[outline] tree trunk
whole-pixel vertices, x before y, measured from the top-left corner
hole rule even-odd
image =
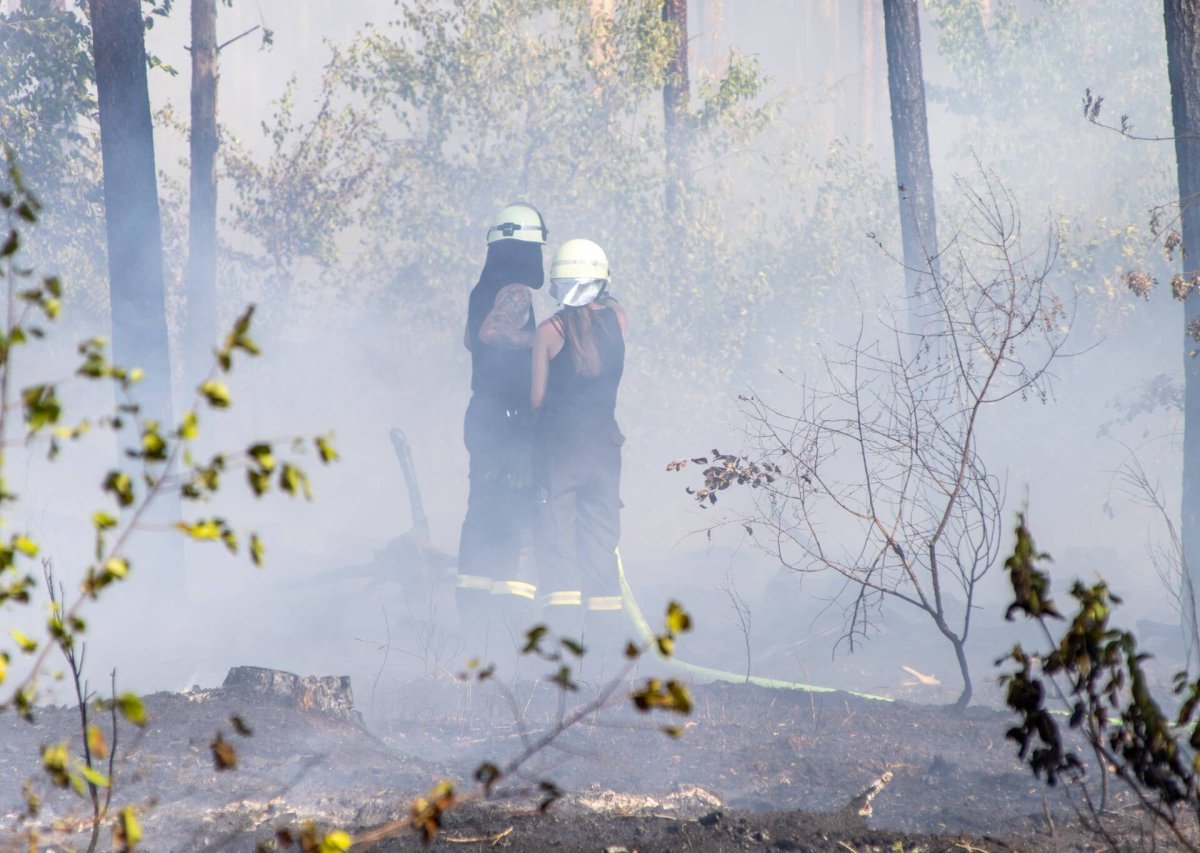
[[[112,316],[114,360],[125,367],[143,366],[147,375],[140,392],[150,416],[171,423],[170,368],[164,298],[161,229],[140,0],[91,0],[93,42],[99,111]]]
[[[212,363],[212,351],[217,344],[216,275],[216,215],[217,193],[215,173],[215,158],[218,147],[216,114],[217,106],[217,75],[216,0],[191,0],[191,56],[192,64],[191,97],[189,244],[186,307],[182,343],[184,387],[189,390],[203,380]]]
[[[663,0],[662,15],[663,21],[674,25],[678,33],[676,52],[669,65],[663,91],[667,177],[666,192],[666,204],[669,215],[675,219],[680,211],[686,191],[687,153],[687,114],[690,88],[688,54],[687,0]]]
[[[889,88],[902,239],[907,291],[910,299],[910,330],[919,334],[928,330],[932,300],[923,297],[923,292],[933,285],[929,277],[938,273],[936,257],[938,246],[921,51],[917,0],[883,0]]]
[[[877,53],[878,49],[878,0],[860,0],[859,9],[859,65],[858,110],[861,138],[864,145],[874,145],[876,141],[876,114],[879,106]]]
[[[136,388],[142,419],[158,420],[166,433],[172,429],[171,368],[165,310],[161,232],[142,15],[140,0],[89,0],[99,109],[114,362],[124,367],[144,367],[146,377]],[[142,589],[161,605],[163,596],[181,591],[183,581],[179,540],[176,536],[155,546],[140,541],[134,571],[143,562],[151,562]],[[156,525],[178,520],[178,495],[169,495],[160,500],[145,522]]]
[[[1200,0],[1164,0],[1164,15],[1181,215],[1185,275],[1192,279],[1200,270],[1200,181]],[[1193,292],[1185,301],[1183,338],[1184,394],[1183,480],[1182,485],[1181,522],[1184,568],[1183,623],[1193,643],[1197,638],[1197,616],[1194,592],[1200,584],[1200,356],[1196,355],[1200,342],[1192,333],[1200,326],[1200,295]]]

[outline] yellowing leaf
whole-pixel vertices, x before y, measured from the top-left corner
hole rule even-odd
[[[320,853],[345,853],[350,850],[353,842],[352,837],[346,832],[339,830],[335,830],[326,834],[321,840],[319,846]]]
[[[87,728],[87,742],[89,751],[92,756],[99,759],[104,759],[108,757],[109,750],[105,736],[98,726],[90,724]]]
[[[320,460],[324,463],[328,463],[338,459],[339,455],[332,445],[331,440],[333,436],[319,436],[314,439]]]
[[[690,630],[692,626],[691,618],[681,605],[672,600],[668,605],[666,619],[668,632],[673,635],[685,632]]]
[[[194,410],[187,412],[184,416],[177,433],[180,438],[184,440],[192,440],[198,437],[199,431],[197,415]]]
[[[7,653],[0,652],[0,684],[2,684],[6,678],[9,657],[8,657]]]
[[[274,470],[276,466],[276,462],[273,455],[271,445],[266,443],[259,443],[248,448],[247,453],[264,472],[270,472]]]
[[[207,380],[201,385],[200,390],[201,394],[205,397],[210,405],[215,408],[228,408],[232,401],[228,388],[224,383],[217,380]]]
[[[69,759],[69,753],[66,741],[56,744],[43,747],[42,754],[42,765],[55,787],[66,788],[70,781],[67,770]]]
[[[37,544],[27,537],[23,535],[16,535],[12,541],[12,547],[17,551],[30,557],[36,556],[38,552],[38,548]]]
[[[38,645],[37,642],[16,628],[11,628],[10,633],[14,640],[23,652],[30,653],[36,651]]]
[[[142,837],[142,830],[132,807],[124,807],[120,813],[114,827],[114,836],[128,848],[133,849]]]
[[[238,758],[236,748],[230,743],[224,739],[222,733],[218,731],[210,745],[215,767],[219,771],[236,769]]]
[[[93,785],[99,787],[109,787],[109,780],[106,775],[88,766],[82,764],[78,767],[78,771],[84,780]]]
[[[145,373],[143,369],[139,368],[133,368],[127,373],[129,383],[136,383],[141,381],[144,379]]]
[[[123,579],[128,575],[129,565],[126,559],[118,557],[113,557],[106,561],[103,567],[105,572],[114,579]]]
[[[118,524],[118,520],[112,515],[102,511],[93,512],[92,519],[93,525],[99,530],[103,530],[113,528]]]
[[[124,693],[117,700],[118,708],[123,717],[131,723],[140,727],[147,724],[147,716],[144,705],[139,697],[131,693]]]
[[[202,541],[220,539],[222,527],[217,519],[208,519],[189,524],[185,522],[179,522],[176,527],[194,539]]]

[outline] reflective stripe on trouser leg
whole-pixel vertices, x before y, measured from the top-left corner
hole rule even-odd
[[[582,603],[582,594],[580,590],[559,590],[552,591],[541,596],[540,603],[543,607],[580,607]]]
[[[586,609],[591,612],[603,612],[618,611],[622,610],[623,604],[622,595],[595,596],[589,596],[586,600]]]
[[[504,581],[490,581],[490,590],[492,595],[498,595],[515,596],[524,599],[535,600],[537,589],[535,585],[527,582],[514,580]]]
[[[464,590],[475,590],[483,592],[489,592],[492,590],[493,580],[489,578],[477,575],[463,574],[459,573],[456,577],[456,588]]]

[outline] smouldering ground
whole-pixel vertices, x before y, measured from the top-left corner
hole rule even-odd
[[[502,796],[450,812],[438,848],[461,850],[771,850],[913,850],[1092,849],[1103,844],[1079,826],[1061,792],[1048,792],[1021,767],[1003,733],[1011,718],[995,709],[973,708],[961,713],[902,702],[875,702],[840,694],[811,694],[735,685],[697,685],[694,711],[681,738],[671,739],[658,729],[666,720],[617,707],[588,718],[535,758],[515,784],[529,788],[549,778],[567,793],[547,814],[538,814],[536,796]],[[253,849],[280,828],[309,820],[354,831],[405,816],[411,802],[441,777],[455,779],[464,791],[480,761],[502,762],[521,750],[522,739],[551,727],[559,714],[559,692],[546,684],[490,685],[426,681],[395,687],[373,733],[354,721],[341,721],[225,689],[147,697],[150,724],[141,732],[122,724],[115,803],[138,805],[150,850]],[[38,826],[43,846],[83,850],[88,836],[68,819],[87,818],[85,804],[72,791],[49,790],[37,820],[22,819],[21,782],[30,777],[49,788],[37,765],[41,745],[79,737],[74,709],[44,708],[33,726],[7,714],[0,722],[0,845],[22,845],[27,829]],[[874,801],[874,816],[863,820],[844,810],[853,797],[887,771],[893,779]],[[238,750],[239,768],[218,773],[209,744],[218,729]],[[1128,798],[1114,795],[1109,804],[1116,832],[1132,833]],[[419,849],[417,839],[405,833],[380,843],[378,850]],[[249,738],[235,734],[229,718],[236,713],[253,728]],[[588,686],[571,701],[588,701]]]

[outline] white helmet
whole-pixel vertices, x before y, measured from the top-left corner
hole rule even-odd
[[[495,223],[487,230],[487,244],[504,239],[513,239],[545,245],[548,235],[548,230],[539,211],[530,204],[523,202],[514,202],[503,208],[494,219]]]
[[[549,277],[551,281],[551,294],[563,305],[574,307],[586,305],[599,299],[606,289],[610,279],[608,259],[599,245],[587,239],[571,239],[562,244],[553,258]]]

